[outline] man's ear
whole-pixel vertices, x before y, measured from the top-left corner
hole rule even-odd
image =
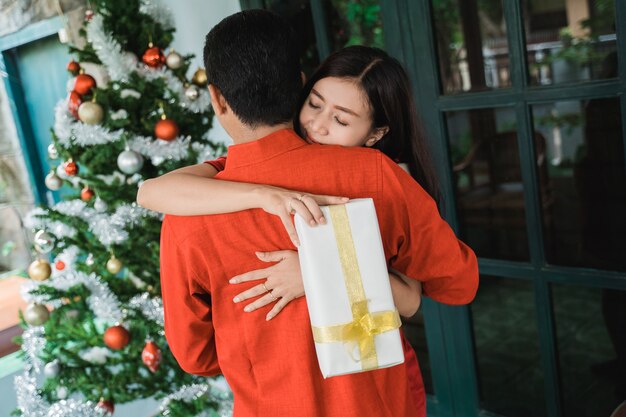
[[[221,115],[225,114],[228,110],[228,104],[218,88],[209,83],[208,88],[211,100],[211,104],[216,115]]]
[[[389,132],[389,127],[387,126],[382,126],[384,127],[375,128],[372,132],[370,136],[365,143],[365,146],[369,147],[373,146]]]

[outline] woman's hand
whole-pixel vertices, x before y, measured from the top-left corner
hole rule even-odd
[[[262,186],[259,190],[261,197],[261,208],[269,214],[277,215],[281,220],[290,238],[295,246],[299,246],[299,241],[294,224],[292,223],[291,214],[298,213],[310,225],[325,224],[326,221],[319,206],[322,205],[345,204],[350,198],[322,195],[308,194],[304,193],[271,186]]]
[[[278,262],[267,268],[255,270],[233,277],[229,281],[232,285],[250,281],[265,280],[253,287],[237,295],[233,300],[236,303],[261,295],[258,299],[244,307],[244,311],[250,312],[276,301],[275,305],[266,316],[266,320],[271,320],[292,300],[304,295],[304,290],[299,261],[297,252],[288,250],[269,252],[256,252],[257,257],[264,262]]]

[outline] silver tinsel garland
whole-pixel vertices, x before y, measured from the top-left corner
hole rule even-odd
[[[141,0],[140,7],[140,12],[147,15],[151,16],[156,22],[160,23],[162,27],[166,30],[174,27],[174,19],[170,9],[163,5],[159,3],[146,0]]]
[[[31,326],[25,330],[22,335],[22,344],[21,348],[26,355],[26,370],[39,373],[43,369],[44,363],[37,355],[42,351],[45,346],[46,342],[44,335],[46,334],[43,326]]]
[[[189,136],[185,137],[179,137],[172,141],[168,142],[161,140],[156,140],[151,137],[143,137],[139,136],[132,139],[128,142],[130,149],[150,158],[152,163],[157,166],[166,160],[171,160],[178,161],[186,158],[188,155],[191,139]]]
[[[130,307],[142,313],[144,317],[155,322],[162,327],[164,326],[164,315],[162,298],[151,298],[148,293],[144,293],[134,297],[129,302]]]
[[[89,307],[94,313],[96,317],[107,322],[114,323],[123,321],[124,317],[120,302],[113,292],[109,289],[108,285],[100,280],[95,274],[87,274],[77,271],[68,271],[67,273],[61,274],[46,281],[40,282],[30,280],[22,284],[21,291],[22,298],[28,302],[35,302],[48,304],[56,308],[62,304],[62,300],[48,300],[48,297],[44,295],[34,295],[30,293],[41,285],[51,287],[61,291],[66,291],[71,287],[81,284],[85,286],[90,292],[90,296],[86,300]]]
[[[119,130],[111,132],[110,130],[100,125],[90,125],[77,121],[68,110],[67,100],[60,100],[55,107],[55,118],[54,131],[60,145],[65,148],[72,146],[77,146],[84,147],[103,144],[112,143],[121,139],[123,131]]]
[[[186,88],[182,82],[166,67],[155,69],[144,65],[138,67],[138,73],[142,75],[145,78],[151,81],[159,78],[164,80],[169,90],[176,95],[181,106],[190,110],[195,113],[199,113],[208,111],[210,104],[210,96],[207,89],[198,89],[199,95],[195,100],[191,100],[185,95]]]
[[[92,45],[99,59],[105,65],[112,80],[117,81],[127,81],[130,74],[136,70],[137,64],[137,59],[131,54],[124,53],[121,45],[104,30],[103,17],[100,15],[95,15],[87,26],[87,39]]]
[[[160,405],[160,412],[165,416],[170,415],[169,407],[170,403],[174,401],[190,402],[203,396],[209,396],[218,403],[218,415],[221,417],[228,417],[232,416],[233,406],[232,397],[229,392],[229,390],[225,383],[221,383],[220,380],[211,380],[206,384],[195,384],[181,387],[178,391],[167,396],[163,399]],[[193,417],[207,417],[211,415],[210,411],[205,411]]]
[[[84,402],[73,399],[59,401],[53,404],[48,403],[39,393],[35,378],[26,374],[15,377],[14,382],[18,407],[24,417],[83,417],[87,416],[100,417],[104,417],[109,415],[104,409],[96,406],[93,402],[89,401]]]

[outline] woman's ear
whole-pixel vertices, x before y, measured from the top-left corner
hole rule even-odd
[[[301,72],[301,77],[302,85],[303,87],[306,83],[307,79],[306,75],[302,70]]]
[[[211,100],[211,105],[216,115],[222,115],[227,112],[228,108],[228,104],[218,88],[209,83],[208,88]]]
[[[373,146],[389,132],[389,127],[387,126],[382,126],[384,127],[375,128],[372,132],[370,136],[365,143],[365,146],[369,147]]]

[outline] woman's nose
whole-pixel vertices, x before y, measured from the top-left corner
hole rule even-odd
[[[325,124],[321,118],[317,117],[311,120],[309,124],[311,130],[315,133],[324,135],[328,133],[328,131]]]

